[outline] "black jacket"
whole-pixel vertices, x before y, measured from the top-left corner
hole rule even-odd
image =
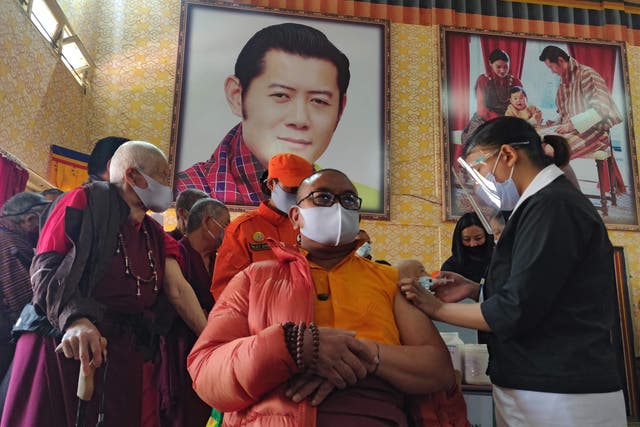
[[[494,384],[509,388],[558,393],[599,393],[620,390],[620,385],[610,334],[614,319],[615,286],[611,244],[604,224],[590,201],[562,176],[525,201],[511,216],[496,247],[489,269],[481,311],[492,330],[489,339],[490,362],[488,372]]]
[[[51,251],[36,255],[31,266],[32,283],[34,291],[33,303],[41,312],[45,313],[50,323],[57,329],[63,331],[70,322],[80,317],[85,317],[98,322],[104,314],[104,307],[91,297],[91,292],[103,275],[110,262],[117,245],[117,237],[120,224],[128,217],[129,209],[115,187],[105,182],[91,183],[83,188],[87,195],[87,207],[83,210],[67,207],[65,214],[65,232],[74,244],[66,255]]]

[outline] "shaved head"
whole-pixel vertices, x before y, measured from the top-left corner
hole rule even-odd
[[[397,262],[393,265],[398,269],[399,275],[399,279],[408,278],[416,278],[427,275],[424,265],[417,259],[405,259]]]
[[[298,188],[297,197],[297,201],[299,201],[313,191],[317,191],[321,190],[326,191],[334,191],[336,188],[330,188],[337,185],[341,187],[346,187],[355,194],[357,195],[357,190],[346,174],[341,171],[334,169],[323,169],[316,172],[303,180]]]

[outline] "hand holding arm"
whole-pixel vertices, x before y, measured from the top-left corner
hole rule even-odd
[[[411,282],[405,283],[406,279],[402,279],[399,285],[400,290],[408,301],[410,301],[423,312],[433,319],[443,321],[450,324],[479,330],[487,332],[491,330],[484,317],[481,311],[479,303],[469,304],[448,303],[442,301],[425,289],[419,283]]]
[[[400,279],[399,286],[399,290],[405,298],[429,317],[433,317],[433,314],[443,303],[428,290],[423,287],[419,282],[411,278]]]
[[[468,279],[459,274],[446,271],[442,271],[438,274],[437,279],[447,279],[440,281],[436,280],[430,289],[438,298],[445,302],[457,302],[470,297],[478,302],[480,289],[480,284],[479,284]]]

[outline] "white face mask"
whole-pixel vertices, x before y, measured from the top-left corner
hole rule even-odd
[[[172,203],[173,199],[171,188],[162,184],[139,170],[138,171],[146,180],[148,185],[146,189],[141,188],[133,184],[132,187],[135,192],[145,206],[147,208],[155,212],[163,212],[167,210]]]
[[[501,153],[499,153],[493,168],[491,172],[484,177],[495,185],[496,193],[500,200],[500,205],[499,209],[502,211],[510,211],[514,209],[520,197],[519,193],[512,178],[513,172],[515,168],[515,164],[512,168],[509,178],[503,182],[497,182],[494,173],[498,163]]]
[[[274,203],[277,209],[284,213],[288,213],[290,207],[296,204],[296,194],[288,193],[283,190],[278,183],[274,183],[274,187],[271,193],[271,199]]]
[[[310,239],[316,242],[327,245],[336,246],[353,242],[356,238],[359,228],[359,211],[344,209],[337,200],[331,207],[320,207],[318,206],[307,208],[298,207],[301,215],[304,221],[304,225],[300,230],[301,234]]]
[[[366,242],[360,246],[357,250],[356,253],[361,257],[366,258],[371,255],[372,248],[370,242]]]

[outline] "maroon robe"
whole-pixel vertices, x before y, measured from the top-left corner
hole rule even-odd
[[[34,254],[33,248],[35,244],[33,238],[38,236],[31,236],[8,218],[0,218],[0,383],[10,365],[14,352],[14,346],[10,341],[11,336],[10,332],[12,326],[18,318],[23,307],[29,303],[33,294],[30,281],[29,266]]]
[[[158,367],[157,374],[159,378],[160,396],[160,408],[161,426],[166,427],[176,427],[205,426],[211,412],[211,408],[199,398],[193,389],[192,382],[186,368],[186,359],[197,338],[181,318],[176,317],[169,332],[161,338],[161,361]],[[181,238],[179,245],[181,256],[181,269],[184,276],[193,288],[201,306],[207,313],[212,309],[214,301],[209,289],[210,287],[215,257],[211,261],[207,271],[202,258],[198,252],[192,248],[187,238]]]
[[[97,369],[95,375],[95,388],[93,399],[88,403],[86,413],[86,425],[95,425],[97,420],[97,406],[104,389],[105,400],[104,427],[136,426],[141,424],[141,412],[144,356],[137,345],[137,339],[129,322],[122,319],[129,315],[151,318],[151,309],[157,295],[153,284],[140,284],[141,296],[136,296],[137,288],[136,281],[125,274],[123,254],[114,252],[109,269],[93,291],[92,298],[106,306],[105,318],[95,325],[108,342],[108,370],[105,387],[103,380],[104,367]],[[78,399],[76,393],[80,362],[65,357],[62,353],[54,353],[58,342],[54,337],[44,337],[34,333],[25,333],[18,340],[10,384],[1,423],[1,427],[54,426],[74,426]],[[133,273],[145,278],[150,276],[151,271],[147,257],[147,244],[142,228],[132,225],[125,221],[120,228]],[[147,227],[158,273],[158,291],[161,290],[164,272],[164,260],[158,259],[160,249],[155,242],[165,242],[164,232],[156,222],[145,216],[145,223]]]

